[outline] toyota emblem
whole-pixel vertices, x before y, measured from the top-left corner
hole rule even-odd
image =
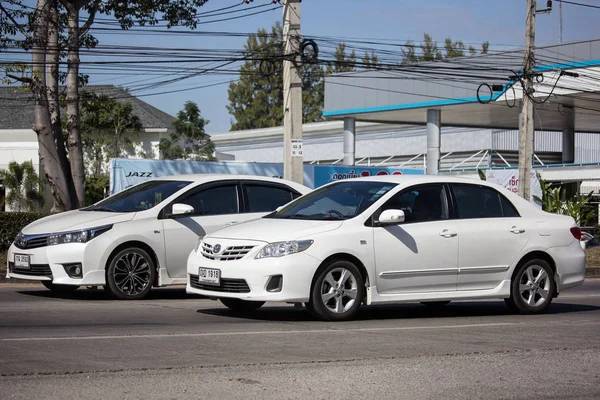
[[[220,244],[216,244],[213,248],[213,253],[217,254],[221,252],[221,246]]]

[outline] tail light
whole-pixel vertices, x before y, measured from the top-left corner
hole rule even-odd
[[[580,241],[584,241],[584,237],[579,227],[572,227],[571,226],[570,231],[575,239]]]

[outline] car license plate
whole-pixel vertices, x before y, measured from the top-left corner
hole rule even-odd
[[[216,269],[203,268],[199,268],[199,272],[198,274],[199,278],[199,282],[210,285],[220,285],[220,270]]]
[[[25,269],[30,269],[30,256],[28,255],[19,254],[15,254],[14,259],[14,263],[15,267],[17,267]]]

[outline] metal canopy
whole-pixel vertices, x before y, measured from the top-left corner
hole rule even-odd
[[[441,109],[441,124],[447,126],[510,129],[518,129],[518,124],[522,94],[520,83],[514,76],[519,76],[523,58],[523,50],[513,50],[486,55],[460,58],[444,61],[405,65],[400,65],[394,71],[365,71],[327,76],[325,80],[325,105],[323,115],[328,119],[340,119],[352,117],[360,121],[412,124],[421,125],[425,123],[427,109]],[[566,121],[574,119],[576,132],[600,132],[600,39],[588,41],[541,47],[536,49],[538,81],[535,85],[536,111],[535,123],[536,129],[561,131]],[[492,85],[496,85],[496,91],[492,91]]]

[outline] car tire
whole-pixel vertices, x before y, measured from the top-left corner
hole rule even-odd
[[[522,314],[536,314],[545,311],[552,301],[556,293],[556,284],[554,278],[554,274],[548,262],[542,259],[535,259],[529,261],[518,267],[511,284],[511,294],[510,298],[505,300],[509,307]]]
[[[65,293],[72,292],[78,289],[80,286],[75,285],[71,285],[55,284],[50,281],[41,281],[42,284],[48,289],[54,292],[61,293]]]
[[[435,309],[436,308],[441,308],[445,306],[451,302],[449,301],[429,301],[425,302],[421,302],[421,303],[429,308]]]
[[[236,312],[252,312],[257,310],[265,304],[265,302],[253,301],[249,301],[233,298],[220,298],[221,303],[230,309]]]
[[[155,264],[151,256],[144,250],[138,247],[130,247],[120,251],[110,260],[106,274],[106,283],[105,288],[111,297],[122,300],[137,300],[146,297],[152,288],[157,273]]]
[[[310,300],[307,306],[307,310],[321,320],[330,321],[338,321],[349,320],[355,315],[359,308],[363,299],[365,291],[363,278],[357,266],[350,261],[335,261],[318,270],[311,292]]]

